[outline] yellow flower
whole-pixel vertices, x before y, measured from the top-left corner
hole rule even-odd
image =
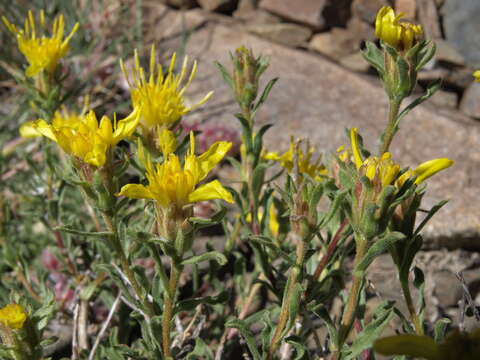
[[[63,116],[60,112],[56,112],[52,124],[48,124],[45,120],[41,119],[24,124],[20,130],[21,135],[25,137],[39,136],[42,135],[54,141],[66,152],[81,159],[86,163],[99,167],[104,165],[107,159],[107,152],[119,142],[125,138],[132,135],[139,121],[138,113],[134,111],[127,117],[117,122],[115,117],[113,124],[107,116],[103,116],[99,123],[94,112],[90,111],[85,115],[80,116],[66,113]]]
[[[294,161],[295,159],[297,162],[299,174],[307,174],[319,182],[328,172],[324,165],[321,162],[320,156],[316,161],[312,160],[315,151],[315,147],[308,146],[308,150],[306,153],[300,148],[299,144],[294,141],[292,136],[290,144],[289,150],[282,155],[280,155],[276,152],[268,152],[263,157],[267,160],[271,160],[276,161],[290,173],[292,172],[295,166]]]
[[[363,161],[359,148],[356,128],[352,128],[350,132],[352,150],[355,164],[360,173],[368,177],[373,183],[378,179],[383,187],[387,186],[392,184],[400,171],[400,166],[393,161],[389,152],[384,153],[381,157],[372,156]]]
[[[0,324],[12,329],[19,329],[23,328],[24,324],[27,319],[27,314],[25,310],[21,305],[17,304],[9,304],[4,307],[0,309]]]
[[[131,73],[132,81],[122,60],[120,65],[130,87],[133,107],[140,112],[141,120],[141,125],[148,130],[156,126],[163,126],[167,127],[179,121],[181,117],[197,107],[203,104],[210,98],[213,93],[209,92],[201,101],[191,107],[186,106],[184,100],[184,94],[193,79],[195,75],[197,66],[195,61],[187,81],[186,79],[188,59],[187,56],[184,60],[180,74],[174,74],[174,70],[176,58],[175,52],[171,59],[168,70],[165,74],[161,65],[155,63],[155,49],[153,45],[151,49],[150,68],[150,73],[147,80],[146,72],[140,65],[137,50],[134,57],[135,65]]]
[[[232,143],[223,141],[214,143],[206,152],[199,156],[195,156],[194,139],[193,131],[190,134],[190,150],[186,156],[183,168],[177,155],[171,153],[162,164],[158,164],[154,167],[150,159],[145,159],[146,175],[148,182],[147,186],[136,184],[128,184],[123,186],[118,196],[122,195],[127,197],[139,199],[153,199],[157,201],[161,207],[166,208],[173,204],[179,207],[192,203],[209,200],[218,199],[222,199],[232,204],[233,200],[231,193],[226,190],[218,180],[212,181],[197,187],[200,182],[205,179],[208,174],[224,157],[232,146]]]
[[[400,20],[404,14],[395,15],[394,10],[389,6],[384,6],[378,11],[375,26],[375,32],[377,37],[398,50],[409,50],[414,45],[416,41],[423,36],[423,30],[420,25],[416,25],[406,22],[400,22]]]
[[[476,70],[473,74],[474,78],[475,76],[475,81],[480,82],[480,70]]]
[[[372,156],[365,160],[362,159],[358,142],[357,128],[352,128],[350,132],[352,150],[353,154],[354,162],[358,170],[372,181],[377,177],[381,182],[382,186],[390,185],[394,183],[399,188],[404,184],[406,180],[412,177],[416,176],[415,185],[421,183],[438,172],[451,166],[454,162],[447,158],[434,159],[423,163],[414,170],[409,169],[397,178],[400,171],[400,166],[393,161],[389,152],[384,153],[380,158]]]
[[[40,13],[40,20],[41,34],[37,33],[34,17],[32,11],[28,11],[28,18],[25,20],[24,29],[19,29],[14,25],[9,22],[7,18],[1,17],[9,31],[16,35],[19,49],[26,58],[30,65],[26,71],[26,76],[33,77],[45,69],[49,74],[53,73],[60,59],[65,56],[69,49],[69,42],[71,38],[79,28],[79,24],[76,23],[68,36],[63,39],[65,25],[63,15],[60,15],[54,19],[53,26],[50,37],[44,35],[47,31],[45,23],[45,15],[43,9]]]

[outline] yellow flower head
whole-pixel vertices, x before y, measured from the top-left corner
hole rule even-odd
[[[480,82],[480,70],[476,70],[473,74],[474,78],[475,76],[475,81]]]
[[[297,161],[298,170],[299,174],[307,174],[318,181],[320,181],[328,172],[325,166],[321,163],[321,159],[320,157],[313,161],[313,157],[315,150],[315,148],[309,145],[306,153],[300,148],[299,143],[294,141],[292,136],[290,144],[289,150],[282,155],[280,155],[276,152],[269,152],[264,155],[264,159],[276,161],[290,173],[292,172],[295,166],[294,161]]]
[[[175,151],[177,147],[177,140],[175,135],[172,131],[167,129],[168,128],[161,128],[158,132],[158,137],[159,147],[163,154],[165,158],[166,157]]]
[[[48,124],[45,120],[41,119],[24,124],[19,131],[23,137],[44,136],[54,141],[66,152],[81,159],[86,163],[99,167],[105,164],[107,157],[107,152],[119,142],[127,137],[132,135],[139,121],[138,112],[134,111],[127,117],[117,122],[115,116],[113,124],[107,116],[103,116],[99,123],[94,112],[92,110],[85,115],[79,116],[79,115],[56,112],[52,124]]]
[[[17,304],[9,304],[4,307],[0,309],[0,324],[12,329],[19,329],[23,328],[24,324],[27,319],[27,314],[25,310],[21,305]]]
[[[352,128],[350,132],[352,150],[353,154],[354,162],[360,174],[367,176],[373,183],[379,181],[382,187],[384,187],[392,184],[400,171],[400,166],[393,161],[389,152],[384,153],[381,157],[372,156],[363,161],[358,143],[357,130],[356,128]]]
[[[195,156],[194,138],[193,131],[190,134],[190,150],[186,155],[184,164],[182,169],[179,157],[171,152],[162,164],[157,164],[154,166],[149,158],[145,159],[146,175],[148,182],[147,186],[136,184],[128,184],[123,186],[118,196],[122,195],[127,197],[139,199],[153,199],[157,201],[161,207],[166,208],[173,204],[181,208],[187,204],[216,199],[222,199],[232,204],[233,200],[231,193],[226,190],[218,180],[212,181],[197,187],[200,182],[205,179],[208,174],[224,157],[232,146],[232,143],[223,141],[214,143],[206,152],[199,156]]]
[[[53,73],[60,59],[64,57],[69,49],[69,42],[71,38],[79,28],[79,24],[76,23],[68,36],[63,40],[65,26],[63,15],[57,16],[54,20],[51,36],[46,36],[47,29],[45,23],[45,15],[43,9],[40,13],[40,33],[37,33],[34,17],[32,11],[28,11],[28,16],[25,20],[24,29],[18,29],[15,25],[10,23],[7,18],[2,17],[3,22],[7,27],[9,31],[16,35],[19,49],[26,58],[30,65],[26,71],[26,76],[33,77],[45,69],[49,74]]]
[[[179,121],[181,117],[197,107],[203,104],[210,98],[213,93],[209,93],[199,102],[191,107],[185,106],[184,94],[188,87],[191,83],[196,73],[197,66],[195,61],[187,80],[187,71],[188,57],[185,58],[179,75],[174,73],[176,54],[174,53],[171,59],[168,71],[164,73],[162,66],[155,63],[155,49],[153,45],[151,49],[150,66],[150,72],[148,79],[144,69],[140,65],[138,54],[136,50],[134,58],[135,64],[131,74],[132,78],[131,80],[122,60],[120,63],[121,68],[126,78],[131,90],[131,97],[134,108],[140,112],[141,121],[141,125],[147,129],[157,126],[163,126],[167,127]]]
[[[406,180],[415,176],[416,177],[415,184],[421,183],[438,172],[451,166],[454,162],[447,158],[434,159],[423,163],[414,170],[409,169],[397,178],[400,171],[400,166],[392,161],[390,152],[384,153],[381,158],[375,157],[370,157],[363,161],[358,142],[357,128],[352,128],[350,132],[352,151],[355,164],[358,170],[372,181],[378,176],[383,186],[394,184],[399,188],[404,184]]]
[[[409,50],[414,45],[417,40],[423,36],[423,30],[420,25],[416,25],[406,22],[400,22],[400,21],[404,14],[395,15],[394,10],[389,6],[384,6],[378,11],[375,26],[375,32],[377,37],[398,50]]]

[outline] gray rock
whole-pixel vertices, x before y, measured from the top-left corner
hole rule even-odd
[[[368,71],[370,67],[369,63],[365,60],[361,52],[357,52],[352,54],[351,54],[341,58],[339,62],[343,66],[350,70],[357,72],[366,72]]]
[[[476,82],[472,82],[463,94],[459,109],[467,115],[480,120],[480,83]]]
[[[476,0],[446,0],[445,4],[442,9],[442,13],[444,17],[444,26],[446,38],[465,58],[468,64],[476,67],[480,65],[480,5],[480,1]]]
[[[326,23],[322,15],[324,9],[328,2],[328,0],[297,0],[293,1],[287,0],[261,0],[260,4],[260,8],[267,10],[284,18],[293,21],[306,24],[315,28],[320,29],[324,27]]]
[[[438,90],[435,94],[431,99],[432,103],[439,106],[450,108],[456,108],[458,104],[458,97],[456,93],[442,90]]]
[[[358,42],[355,36],[348,31],[342,28],[334,28],[330,31],[314,35],[309,44],[310,49],[321,53],[334,59],[338,59],[350,54],[359,49]]]
[[[280,23],[276,24],[259,24],[247,26],[248,31],[272,41],[288,46],[293,47],[305,46],[312,34],[312,30],[304,26],[288,23]]]
[[[377,12],[381,7],[389,5],[388,0],[354,0],[351,7],[353,15],[363,20],[372,24],[375,22]]]
[[[253,49],[256,54],[261,53],[270,58],[271,65],[263,78],[281,77],[265,105],[258,115],[258,124],[273,123],[275,128],[267,134],[266,145],[269,149],[281,151],[288,148],[290,135],[310,138],[320,151],[333,153],[338,146],[349,143],[343,131],[345,127],[358,127],[369,149],[376,150],[378,145],[377,140],[386,122],[388,101],[379,81],[373,83],[320,57],[272,43],[234,29],[211,25],[203,28],[192,35],[187,45],[187,52],[200,60],[195,94],[203,94],[208,90],[215,90],[215,96],[202,111],[190,116],[213,121],[222,121],[237,127],[232,114],[238,111],[227,85],[222,80],[212,61],[217,60],[230,67],[229,52],[244,44]],[[449,157],[456,162],[453,167],[429,179],[423,208],[428,209],[442,199],[450,199],[449,203],[436,215],[425,229],[426,244],[432,247],[445,246],[451,248],[461,248],[480,249],[480,195],[478,179],[480,175],[480,153],[476,150],[480,141],[480,125],[460,113],[427,104],[417,108],[408,115],[401,124],[399,133],[392,145],[393,157],[403,166],[415,166],[432,158]]]

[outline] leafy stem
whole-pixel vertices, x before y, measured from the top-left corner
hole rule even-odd
[[[379,156],[389,151],[389,147],[398,128],[397,120],[402,100],[396,99],[390,99],[389,109],[388,124],[381,138],[381,143],[379,149]]]

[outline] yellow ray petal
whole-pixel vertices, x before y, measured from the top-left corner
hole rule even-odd
[[[188,201],[193,203],[202,201],[218,199],[222,199],[230,203],[233,203],[233,198],[231,193],[223,187],[221,183],[217,180],[208,183],[201,186],[191,193],[190,193],[188,197]]]
[[[358,170],[362,165],[363,161],[360,152],[357,136],[357,128],[352,128],[350,132],[351,143],[355,164]]]
[[[441,158],[437,159],[434,159],[423,163],[417,167],[414,171],[417,177],[415,183],[418,184],[422,183],[423,181],[432,176],[438,172],[449,167],[453,165],[453,161],[447,158]]]
[[[117,196],[125,196],[130,198],[139,199],[153,199],[154,197],[152,193],[143,185],[137,184],[128,184],[124,186],[123,186]]]
[[[197,158],[199,169],[198,178],[200,181],[205,178],[210,171],[223,159],[228,152],[232,146],[231,142],[220,141],[215,143],[204,153]]]

